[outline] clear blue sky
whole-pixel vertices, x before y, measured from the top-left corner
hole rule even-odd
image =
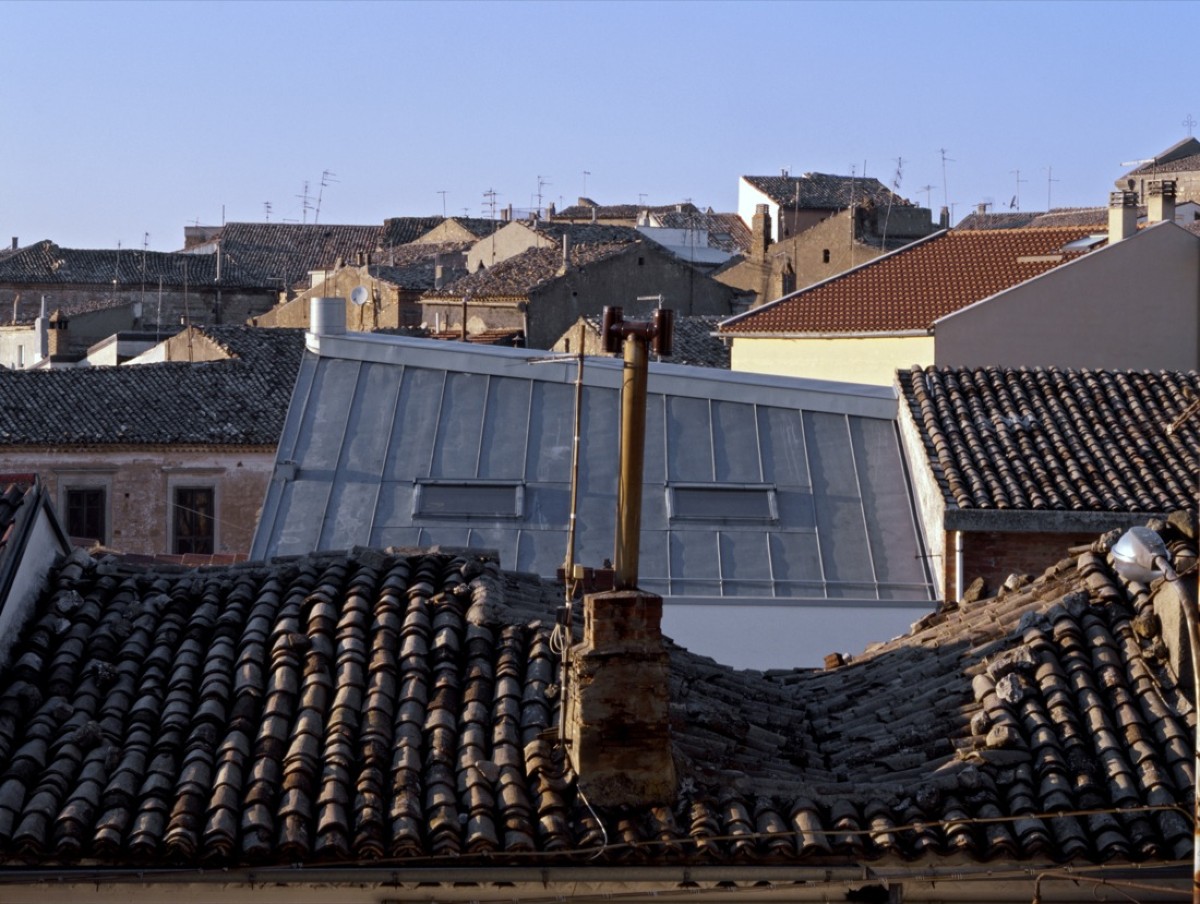
[[[154,251],[179,248],[185,224],[264,219],[301,221],[304,182],[315,199],[324,170],[337,175],[323,191],[320,222],[377,223],[390,216],[439,214],[448,213],[482,215],[486,190],[495,189],[498,205],[531,206],[542,178],[544,199],[567,204],[585,192],[600,203],[671,203],[685,199],[720,210],[735,210],[738,176],[780,171],[865,172],[889,184],[902,158],[901,194],[936,209],[949,200],[958,219],[983,200],[1005,210],[1018,192],[1024,211],[1056,206],[1104,205],[1124,162],[1152,156],[1189,134],[1184,119],[1200,119],[1200,99],[1189,42],[1200,30],[1200,3],[1050,2],[539,2],[435,3],[137,2],[39,2],[0,5],[0,247],[50,238],[67,247],[141,247],[145,232]]]

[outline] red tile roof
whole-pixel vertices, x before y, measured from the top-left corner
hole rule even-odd
[[[926,330],[939,318],[1041,274],[1081,255],[1083,251],[1061,252],[1065,244],[1090,235],[1093,230],[1081,227],[944,232],[910,245],[894,253],[726,321],[719,330],[725,334],[786,333],[886,333]]]

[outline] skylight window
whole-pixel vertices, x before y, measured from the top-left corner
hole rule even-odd
[[[667,488],[667,501],[669,517],[673,520],[773,522],[778,520],[778,511],[774,488],[766,485],[674,485]]]
[[[521,517],[523,510],[523,486],[518,482],[430,480],[418,482],[414,496],[414,517],[488,519]]]

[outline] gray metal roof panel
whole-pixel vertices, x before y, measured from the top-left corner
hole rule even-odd
[[[563,561],[569,517],[575,361],[529,350],[492,348],[370,335],[310,337],[309,348],[279,447],[278,462],[251,555],[261,557],[355,546],[480,546],[497,550],[507,568],[550,575]],[[810,599],[929,600],[933,598],[900,454],[894,390],[657,364],[651,366],[647,419],[641,586],[665,595]],[[621,361],[588,358],[584,368],[577,560],[593,566],[612,556]],[[736,518],[727,508],[732,490],[756,510]],[[447,493],[468,507],[441,510],[431,501]],[[501,500],[500,509],[485,509],[481,493]]]

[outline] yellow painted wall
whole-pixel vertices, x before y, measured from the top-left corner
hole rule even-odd
[[[898,338],[766,339],[734,338],[731,351],[731,370],[748,372],[891,386],[894,382],[896,369],[907,369],[914,364],[927,365],[934,363],[934,339],[930,336]]]

